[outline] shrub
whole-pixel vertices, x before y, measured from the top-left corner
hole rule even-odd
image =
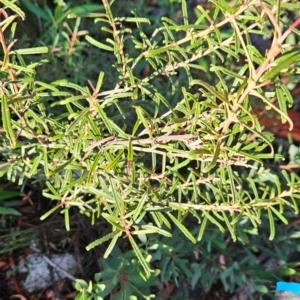
[[[163,16],[157,28],[150,27],[151,21],[138,13],[139,6],[129,14],[120,11],[118,2],[103,0],[103,6],[83,5],[74,8],[57,4],[54,19],[39,8],[35,13],[41,18],[48,30],[44,37],[49,45],[19,48],[15,40],[17,15],[24,20],[25,14],[15,2],[1,1],[7,8],[2,9],[1,40],[3,54],[1,76],[1,175],[22,185],[27,179],[44,185],[44,195],[53,201],[53,208],[41,217],[42,221],[59,209],[64,216],[66,230],[70,230],[70,208],[75,207],[94,224],[100,219],[105,220],[110,231],[86,247],[89,250],[101,244],[107,245],[103,258],[108,258],[120,238],[128,240],[146,276],[151,276],[151,257],[160,245],[151,242],[151,235],[171,238],[176,228],[181,232],[178,239],[184,238],[199,246],[209,239],[208,234],[218,236],[219,240],[209,242],[218,248],[223,248],[225,239],[246,244],[258,231],[261,223],[269,222],[269,240],[274,239],[278,221],[288,224],[293,212],[297,215],[300,192],[299,177],[294,171],[268,168],[263,163],[282,156],[275,154],[272,146],[273,136],[262,128],[253,109],[258,103],[277,112],[284,121],[293,125],[286,112],[293,102],[290,92],[283,80],[287,75],[292,86],[299,71],[300,52],[288,41],[297,38],[299,19],[291,25],[279,20],[290,9],[299,9],[300,5],[294,2],[268,1],[236,1],[235,5],[227,1],[211,1],[211,7],[206,9],[199,5],[195,9],[195,20],[191,23],[186,0],[181,3],[182,15],[176,18]],[[253,45],[253,39],[265,35],[267,25],[272,27],[273,40],[266,52],[259,52]],[[82,20],[95,21],[97,30],[79,30]],[[35,9],[29,2],[22,0],[29,11]],[[48,72],[58,76],[51,77]]]

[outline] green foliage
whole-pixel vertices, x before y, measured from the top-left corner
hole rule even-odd
[[[75,285],[75,287],[80,293],[78,294],[76,299],[103,299],[113,291],[114,291],[112,299],[126,299],[130,300],[139,299],[151,299],[155,298],[155,295],[151,295],[149,288],[156,285],[155,277],[159,274],[159,270],[154,270],[148,278],[144,277],[143,272],[134,252],[133,251],[129,251],[123,254],[118,247],[114,247],[111,257],[107,259],[100,259],[100,261],[103,266],[104,271],[95,274],[95,284],[87,283],[82,280],[78,280]],[[148,256],[148,263],[151,259],[151,256]],[[84,298],[86,294],[86,298]]]
[[[19,194],[18,192],[8,191],[1,191],[0,198],[0,215],[14,215],[18,216],[21,215],[17,210],[11,207],[12,206],[16,204],[16,201],[11,201],[14,197],[19,196]],[[9,201],[6,200],[10,199],[10,201]]]
[[[34,235],[32,229],[21,229],[19,227],[17,231],[14,227],[15,223],[15,218],[21,216],[21,213],[14,208],[19,202],[20,193],[15,191],[5,190],[0,189],[0,255],[5,254],[18,249],[22,247],[28,247]]]
[[[292,101],[290,93],[281,80],[283,75],[292,77],[298,73],[300,58],[293,46],[286,44],[287,37],[300,35],[295,25],[290,27],[278,23],[281,15],[288,9],[299,9],[300,5],[294,2],[280,5],[280,1],[236,1],[235,5],[229,1],[211,1],[211,11],[197,6],[193,22],[186,1],[181,2],[181,17],[164,16],[160,19],[142,16],[142,1],[134,8],[122,11],[117,1],[103,0],[103,5],[79,5],[74,7],[61,1],[54,3],[55,9],[37,6],[26,0],[20,1],[25,9],[35,14],[43,28],[32,47],[21,47],[13,41],[16,35],[16,16],[26,16],[16,3],[0,0],[2,4],[13,12],[2,21],[0,31],[3,56],[1,67],[1,110],[0,153],[2,157],[1,175],[22,185],[27,179],[39,183],[44,187],[44,195],[53,201],[53,208],[42,216],[42,220],[58,210],[64,215],[66,230],[70,229],[70,209],[75,207],[94,224],[100,219],[105,221],[110,230],[86,247],[89,249],[108,242],[104,256],[105,270],[97,277],[94,285],[79,281],[76,286],[83,300],[87,293],[104,297],[118,285],[116,277],[122,268],[135,274],[132,285],[137,293],[147,295],[157,272],[152,270],[155,259],[161,261],[161,280],[181,280],[181,276],[190,278],[194,286],[201,277],[205,286],[212,283],[214,276],[202,277],[205,272],[218,273],[227,290],[232,291],[237,282],[234,274],[251,266],[249,273],[238,278],[241,285],[255,274],[254,259],[244,264],[235,261],[223,271],[222,266],[212,269],[208,262],[200,263],[186,259],[183,245],[175,251],[182,253],[174,259],[162,258],[178,246],[178,238],[198,246],[211,262],[212,247],[222,251],[227,247],[224,236],[231,241],[246,244],[268,224],[268,238],[276,240],[276,227],[279,221],[286,224],[298,210],[300,191],[299,176],[294,171],[276,170],[265,167],[264,162],[283,157],[274,154],[271,134],[263,131],[252,108],[256,100],[272,108],[293,126],[286,112]],[[267,24],[272,24],[274,36],[273,43],[266,53],[261,54],[251,43],[250,34],[264,34]],[[133,250],[112,260],[120,237],[128,240]],[[117,287],[119,293],[134,294],[133,289],[129,291]],[[145,289],[141,288],[143,275],[148,279]],[[294,151],[291,147],[291,162],[296,163]]]

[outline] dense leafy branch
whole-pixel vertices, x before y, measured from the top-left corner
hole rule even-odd
[[[198,8],[198,19],[190,24],[186,1],[182,1],[183,22],[162,18],[163,25],[150,35],[145,33],[143,24],[150,21],[140,17],[115,17],[110,2],[103,0],[104,12],[82,13],[71,12],[68,17],[78,20],[87,16],[101,24],[102,40],[86,34],[86,41],[107,54],[118,76],[109,84],[100,62],[97,82],[91,77],[88,86],[81,86],[66,79],[44,82],[35,77],[36,67],[47,62],[29,63],[25,56],[47,53],[47,48],[18,49],[14,42],[7,47],[5,31],[13,38],[15,33],[14,17],[24,15],[12,2],[0,1],[16,14],[9,17],[5,9],[1,10],[6,20],[1,22],[0,35],[3,54],[1,80],[1,174],[21,184],[28,179],[40,182],[44,187],[44,195],[53,201],[54,207],[41,218],[44,219],[58,209],[65,216],[66,229],[70,228],[70,207],[76,207],[93,222],[102,217],[111,227],[111,231],[90,245],[88,249],[105,242],[110,241],[104,257],[108,257],[120,237],[127,238],[147,275],[151,274],[149,263],[134,237],[141,238],[156,233],[170,237],[174,224],[192,243],[201,240],[209,223],[213,224],[222,232],[228,232],[234,242],[241,235],[240,231],[250,226],[258,228],[263,213],[268,216],[270,224],[270,239],[274,238],[276,219],[288,223],[283,214],[283,207],[291,208],[297,213],[300,194],[299,177],[292,171],[273,172],[263,166],[264,160],[273,158],[274,151],[265,151],[269,146],[272,150],[272,135],[263,131],[252,109],[252,101],[259,99],[279,113],[284,121],[292,122],[286,114],[287,106],[292,103],[291,94],[281,80],[281,75],[292,73],[293,65],[299,63],[300,57],[292,45],[284,44],[288,36],[294,33],[300,19],[284,30],[280,28],[278,17],[284,6],[278,7],[278,1],[238,1],[235,6],[227,2],[214,1],[214,13]],[[272,45],[264,56],[251,43],[249,36],[260,27],[264,28],[268,19],[275,31]],[[191,216],[198,222],[196,235],[188,230],[185,223]]]

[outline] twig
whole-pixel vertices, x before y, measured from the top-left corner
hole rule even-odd
[[[149,138],[133,140],[131,141],[132,145],[141,145],[152,144],[152,145],[170,142],[171,141],[181,141],[186,142],[190,140],[194,140],[198,137],[192,134],[185,134],[183,135],[165,135],[157,137],[153,139]],[[83,151],[87,153],[88,155],[94,148],[105,145],[127,145],[129,144],[129,140],[121,140],[117,139],[113,136],[111,136],[97,142],[94,142],[88,147]]]
[[[47,256],[43,255],[42,256],[43,260],[48,264],[51,266],[56,270],[61,273],[66,277],[74,282],[76,281],[76,278],[69,273],[63,269],[58,265],[51,261]]]

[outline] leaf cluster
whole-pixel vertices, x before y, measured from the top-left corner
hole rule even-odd
[[[256,100],[280,114],[283,122],[293,125],[286,112],[293,102],[290,92],[282,81],[283,75],[292,77],[299,72],[299,52],[294,45],[285,43],[289,36],[299,36],[299,21],[285,26],[280,23],[280,16],[286,10],[300,8],[295,2],[267,1],[212,1],[213,10],[197,6],[195,22],[190,21],[187,1],[182,1],[182,16],[178,20],[162,16],[160,25],[152,32],[147,29],[151,21],[132,10],[131,15],[120,16],[114,12],[117,2],[104,0],[102,5],[96,6],[59,7],[51,16],[24,0],[20,1],[30,10],[34,11],[45,22],[48,29],[46,35],[52,45],[19,49],[14,41],[18,17],[25,18],[24,12],[13,2],[1,0],[5,7],[1,12],[5,17],[0,29],[3,58],[1,62],[1,112],[0,153],[2,157],[0,174],[23,185],[28,179],[44,186],[44,195],[53,201],[53,208],[41,217],[42,221],[58,209],[64,215],[66,229],[70,230],[70,208],[75,207],[94,224],[100,219],[104,219],[112,230],[88,246],[88,250],[100,244],[109,242],[103,258],[108,258],[121,237],[128,239],[139,262],[148,278],[153,272],[146,254],[140,248],[139,242],[146,243],[152,234],[170,238],[177,228],[186,239],[196,244],[205,238],[210,227],[226,235],[233,241],[244,242],[251,231],[256,231],[265,217],[269,223],[269,238],[274,240],[277,221],[288,223],[285,211],[297,213],[300,194],[299,176],[293,171],[280,170],[274,171],[264,167],[264,162],[274,157],[271,134],[263,131],[252,108]],[[59,59],[54,65],[47,65],[59,45],[58,54],[74,73],[46,80],[37,70],[59,69]],[[261,54],[251,43],[251,34],[263,35],[267,24],[271,24],[274,35],[270,48]],[[95,71],[95,65],[82,54],[87,44],[93,52],[100,54],[95,73],[88,77],[84,69]],[[82,20],[93,20],[100,34],[80,29]],[[190,230],[188,222],[195,222],[194,231]],[[8,7],[13,13],[8,16]],[[69,23],[62,22],[67,17]],[[34,56],[39,59],[28,60]]]

